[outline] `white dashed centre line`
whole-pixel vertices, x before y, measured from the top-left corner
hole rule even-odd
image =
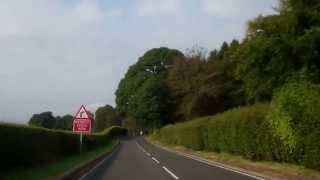
[[[136,142],[137,145],[139,149],[140,149],[145,153],[147,153],[145,149],[138,143]]]
[[[136,142],[137,145],[139,149],[143,151],[147,156],[152,157],[150,158],[158,164],[160,164],[160,161],[156,159],[157,158],[151,156],[151,154],[144,149],[140,144]],[[161,167],[171,176],[175,179],[177,180],[180,178],[178,177],[172,172],[167,168],[165,166]]]
[[[153,160],[158,164],[160,164],[160,160],[159,162],[156,158],[152,157],[152,161]]]
[[[147,156],[151,157],[151,154],[144,149],[140,144],[136,142],[137,145]]]
[[[178,177],[172,172],[164,166],[162,168],[175,179],[177,180],[180,178]]]

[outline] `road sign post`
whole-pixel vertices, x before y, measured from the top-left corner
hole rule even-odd
[[[80,154],[82,152],[82,148],[83,140],[83,133],[80,133]]]
[[[73,122],[73,132],[78,133],[80,133],[80,152],[82,152],[83,146],[83,134],[90,134],[92,129],[92,124],[93,118],[83,105],[82,105],[76,114],[76,115]]]

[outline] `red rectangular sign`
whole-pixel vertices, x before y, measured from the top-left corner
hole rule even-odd
[[[89,133],[91,132],[91,120],[89,119],[75,119],[73,122],[73,130],[74,132]]]

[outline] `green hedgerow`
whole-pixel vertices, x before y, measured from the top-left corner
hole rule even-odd
[[[279,137],[282,143],[290,153],[292,160],[312,168],[320,168],[320,145],[319,141],[320,121],[320,88],[307,81],[299,79],[294,79],[285,84],[275,95],[271,104],[270,112],[267,116],[268,121],[274,130],[275,135]]]

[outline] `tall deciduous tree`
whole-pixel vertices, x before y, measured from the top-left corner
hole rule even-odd
[[[241,46],[241,50],[235,55],[238,59],[240,63],[238,67],[238,77],[244,81],[246,86],[246,90],[250,101],[254,102],[259,101],[270,101],[274,90],[279,88],[292,76],[298,72],[313,82],[319,82],[320,78],[320,65],[319,61],[320,55],[320,1],[316,0],[281,0],[281,6],[278,10],[279,14],[258,17],[249,23],[247,36]]]
[[[231,56],[233,51],[237,51],[239,44],[235,39],[230,45],[226,43],[223,44],[220,51],[214,50],[207,59],[203,58],[206,55],[187,55],[186,57],[182,57],[176,60],[169,72],[169,75],[167,81],[170,90],[174,96],[175,102],[175,120],[189,120],[196,117],[210,115],[221,112],[227,109],[243,104],[245,98],[243,92],[242,83],[234,78],[233,73],[235,64],[234,63]]]
[[[117,109],[122,116],[131,117],[130,119],[137,121],[135,124],[142,127],[154,128],[168,121],[168,112],[170,108],[170,95],[165,85],[164,80],[166,79],[168,70],[172,65],[175,59],[184,55],[177,50],[173,50],[166,48],[159,48],[157,49],[153,49],[147,52],[139,59],[137,63],[130,67],[124,78],[122,79],[116,92],[116,97]]]

